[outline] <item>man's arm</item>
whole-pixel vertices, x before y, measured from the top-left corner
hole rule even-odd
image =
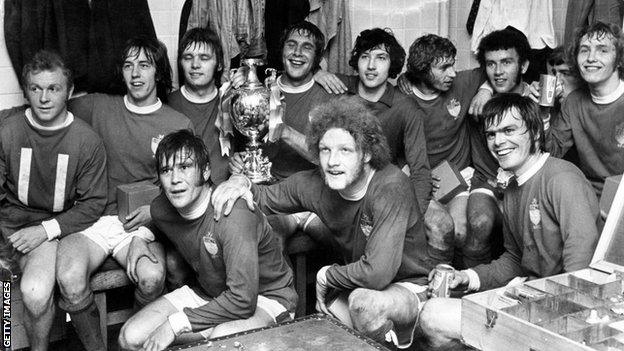
[[[546,116],[543,116],[544,126],[545,143],[544,144],[546,151],[550,152],[552,156],[560,158],[564,156],[569,149],[574,145],[574,143],[570,121],[570,115],[572,107],[569,100],[567,98],[561,108],[561,114],[554,119],[551,119],[550,115]],[[552,120],[552,125],[550,124]]]
[[[284,123],[280,123],[276,128],[278,128],[278,134],[281,139],[301,156],[311,163],[318,164],[314,157],[310,154],[307,147],[305,134],[301,133],[300,132]]]
[[[562,257],[564,271],[569,272],[582,269],[588,267],[592,257],[599,238],[599,234],[596,224],[599,217],[599,207],[594,191],[581,173],[564,172],[549,180],[551,191],[552,203],[556,219],[559,223],[562,239],[564,243]]]
[[[328,286],[343,290],[350,290],[360,287],[378,290],[385,288],[395,277],[401,264],[405,237],[412,211],[418,211],[417,207],[413,205],[414,197],[411,193],[406,193],[404,188],[395,184],[388,184],[374,194],[374,200],[370,201],[372,208],[372,215],[373,225],[365,248],[365,252],[359,260],[343,266],[333,265],[326,272]]]
[[[258,247],[257,219],[251,212],[236,207],[230,218],[220,223],[214,228],[220,232],[214,234],[225,265],[226,285],[226,290],[206,304],[197,308],[185,308],[184,313],[190,323],[192,331],[200,331],[228,321],[248,318],[252,316],[256,307],[259,286]]]
[[[505,251],[499,258],[487,264],[480,265],[469,270],[475,271],[480,283],[476,283],[476,289],[481,290],[486,290],[500,287],[506,284],[513,278],[525,275],[521,267],[522,251],[522,237],[516,238],[510,230],[507,223],[506,219],[504,219],[503,236]],[[475,282],[471,281],[469,286],[474,286]]]
[[[418,109],[411,111],[404,111],[404,113],[408,113],[406,119],[406,125],[404,129],[404,151],[406,159],[410,169],[410,178],[422,214],[426,213],[432,194],[431,172],[427,154],[426,139],[424,133],[424,127],[422,117],[422,111]]]
[[[88,94],[80,97],[73,98],[68,101],[68,109],[74,116],[83,120],[88,124],[92,126],[92,121],[95,99],[95,94]]]

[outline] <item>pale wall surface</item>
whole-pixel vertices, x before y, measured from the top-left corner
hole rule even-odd
[[[472,1],[468,0],[350,0],[349,4],[353,36],[353,41],[361,30],[373,27],[387,27],[392,29],[400,43],[408,50],[409,46],[414,39],[426,33],[434,33],[444,35],[448,35],[458,48],[457,65],[458,69],[474,68],[477,64],[469,50],[470,40],[465,28],[465,23]],[[175,56],[177,49],[179,14],[184,0],[148,0],[157,34],[162,41],[168,46],[171,63],[175,62]],[[11,66],[5,46],[3,29],[4,7],[4,0],[0,0],[0,109],[22,104],[23,99],[17,78]],[[566,9],[568,0],[553,0],[554,14],[554,23],[559,41],[562,37]]]

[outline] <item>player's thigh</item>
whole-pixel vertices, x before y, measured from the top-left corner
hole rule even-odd
[[[78,279],[85,280],[100,267],[108,255],[98,244],[81,233],[74,233],[63,238],[59,241],[59,245],[57,259],[57,276],[61,283]]]

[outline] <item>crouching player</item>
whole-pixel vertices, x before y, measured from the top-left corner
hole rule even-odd
[[[268,214],[284,214],[312,210],[329,228],[333,236],[327,238],[328,242],[337,244],[344,261],[321,269],[317,272],[316,293],[318,311],[332,315],[361,332],[379,341],[391,341],[401,348],[408,348],[412,341],[412,335],[419,309],[427,293],[423,284],[430,269],[440,261],[429,258],[424,226],[417,201],[408,177],[390,162],[387,142],[376,117],[363,105],[358,97],[344,97],[318,106],[312,110],[306,138],[309,153],[316,157],[320,165],[318,169],[299,172],[278,183],[269,186],[255,185],[241,175],[235,175],[220,185],[213,196],[215,211],[227,213],[232,200],[244,196],[253,208],[252,198],[257,201],[260,210]]]
[[[163,192],[151,205],[152,219],[163,240],[170,243],[195,271],[198,286],[190,287],[186,285],[152,302],[127,321],[120,333],[119,343],[123,349],[163,350],[183,333],[200,332],[190,338],[212,338],[246,330],[261,327],[292,318],[297,298],[293,285],[293,274],[283,257],[277,236],[273,233],[264,216],[259,211],[250,212],[241,200],[235,205],[230,216],[216,222],[210,200],[212,190],[207,151],[201,139],[185,129],[166,135],[156,150],[157,169]],[[143,252],[149,249],[143,239],[136,237],[132,246]]]
[[[487,147],[502,169],[514,174],[504,192],[503,207],[505,252],[497,260],[462,271],[456,271],[449,287],[471,291],[486,290],[503,286],[516,277],[539,278],[586,268],[589,264],[599,237],[597,226],[600,220],[597,200],[591,185],[579,169],[567,161],[555,158],[542,151],[544,136],[543,128],[537,107],[529,98],[506,92],[495,97],[485,105],[483,114]],[[446,347],[460,339],[461,299],[433,298],[425,304],[420,315],[420,327],[429,340],[428,350],[433,346]]]

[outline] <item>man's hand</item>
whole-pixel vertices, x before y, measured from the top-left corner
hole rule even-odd
[[[10,236],[9,240],[12,246],[18,251],[23,254],[26,254],[36,248],[42,243],[48,239],[47,233],[42,225],[37,225],[35,226],[27,227],[19,230]]]
[[[318,70],[314,75],[314,80],[322,86],[328,93],[333,94],[342,94],[347,91],[347,87],[335,74],[328,72],[324,70]]]
[[[236,69],[232,69],[231,68],[229,77],[233,88],[236,89],[238,88],[246,82],[248,71],[249,73],[249,68],[246,66],[244,66]]]
[[[432,182],[432,196],[436,194],[436,193],[440,187],[441,178],[439,176],[435,175],[432,172],[431,176]]]
[[[412,85],[411,84],[405,76],[405,74],[402,74],[398,77],[397,82],[397,86],[401,92],[407,95],[413,95]]]
[[[138,208],[129,214],[125,218],[126,222],[123,225],[125,231],[129,233],[137,230],[140,226],[144,226],[150,223],[151,221],[150,205],[145,205]]]
[[[175,335],[173,330],[168,320],[164,322],[153,331],[152,332],[145,341],[141,350],[150,351],[158,351],[163,350],[169,346],[175,339]]]
[[[232,175],[237,174],[242,174],[244,169],[244,164],[243,160],[245,156],[245,152],[238,152],[234,154],[229,158],[229,162],[228,166],[229,170]]]
[[[213,192],[211,197],[211,201],[214,208],[214,218],[218,221],[221,217],[222,214],[226,216],[230,213],[233,206],[237,199],[242,197],[246,202],[249,209],[254,211],[253,196],[249,188],[250,181],[243,175],[233,175],[226,181],[220,184]]]
[[[146,257],[154,263],[158,263],[158,259],[150,249],[147,242],[144,239],[134,236],[129,246],[126,261],[126,266],[127,274],[131,281],[137,284],[138,282],[138,277],[136,271],[137,264],[141,257]]]
[[[325,301],[325,296],[327,292],[327,283],[326,272],[329,266],[325,266],[320,269],[317,273],[316,282],[316,310],[327,315],[332,315],[327,308]]]
[[[468,275],[463,271],[456,270],[453,272],[453,276],[449,284],[449,290],[465,290],[468,286],[470,280]],[[429,281],[428,290],[430,296],[435,287],[433,285],[433,279],[435,275],[436,269],[430,271],[428,278]]]
[[[492,92],[486,89],[479,89],[475,96],[473,97],[469,106],[468,113],[476,117],[482,114],[483,108],[486,103],[492,98]]]
[[[529,93],[528,97],[532,100],[537,103],[539,103],[540,93],[541,88],[540,90],[539,82],[537,81],[533,81],[529,86]]]

